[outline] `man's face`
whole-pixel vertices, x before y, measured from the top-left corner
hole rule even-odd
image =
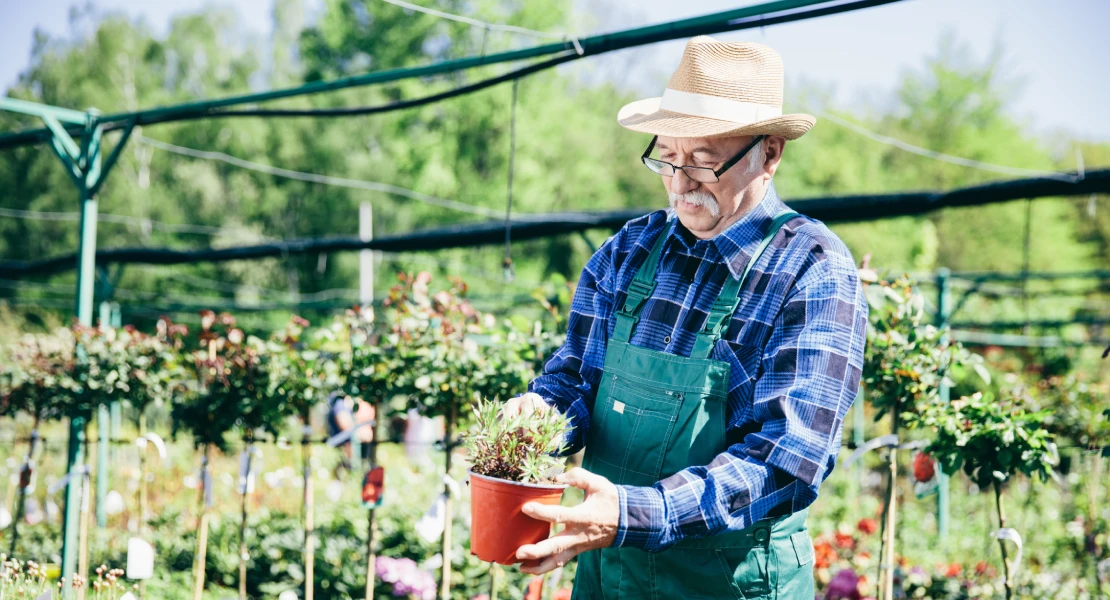
[[[781,138],[766,138],[736,164],[721,175],[717,183],[705,183],[692,180],[683,172],[676,171],[672,177],[662,177],[671,205],[683,225],[698,238],[708,239],[722,232],[752,205],[752,197],[764,188],[760,184],[773,174],[774,167],[767,168],[767,158],[774,158],[777,164],[777,153],[781,151]],[[752,142],[752,136],[717,138],[674,138],[659,136],[656,144],[660,160],[679,166],[703,167],[717,169]]]

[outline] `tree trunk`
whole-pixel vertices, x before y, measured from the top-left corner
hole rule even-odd
[[[445,483],[444,488],[444,533],[443,533],[441,554],[443,562],[441,574],[440,600],[450,600],[451,555],[452,539],[452,521],[453,501],[451,487]],[[450,478],[453,444],[453,432],[457,408],[452,401],[445,423],[445,475]]]
[[[205,444],[202,460],[201,481],[201,510],[197,541],[196,564],[194,576],[194,583],[193,600],[201,600],[205,582],[206,550],[209,519],[209,509],[207,499],[208,492],[207,487],[209,463],[210,444]]]
[[[1007,600],[1012,600],[1013,595],[1010,564],[1008,560],[1008,555],[1005,540],[1000,537],[998,541],[1000,548],[1004,571],[1004,581]],[[1002,498],[1001,483],[996,480],[993,484],[995,494],[995,498],[999,519],[999,524],[1000,530],[1006,528],[1006,520]]]
[[[18,524],[24,518],[25,512],[26,486],[30,480],[33,459],[39,437],[38,428],[41,419],[36,413],[30,435],[29,448],[23,465],[21,469],[14,517],[11,526],[11,539],[9,557],[16,558],[16,546],[18,538]]]

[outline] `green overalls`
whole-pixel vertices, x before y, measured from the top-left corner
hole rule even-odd
[[[715,344],[726,330],[739,302],[738,295],[751,270],[782,225],[798,214],[786,211],[775,218],[739,280],[730,276],[714,304],[689,358],[633,346],[629,342],[641,310],[655,288],[655,272],[672,223],[663,230],[631,284],[623,307],[615,311],[615,330],[608,343],[603,372],[592,413],[583,466],[591,472],[607,477],[615,484],[649,486],[688,467],[708,464],[726,449],[726,411],[730,364],[709,358]],[[606,548],[579,555],[573,599],[744,599],[813,600],[813,546],[805,526],[806,510],[788,516],[762,520],[743,530],[702,538],[688,538],[663,551],[654,554],[633,548]]]

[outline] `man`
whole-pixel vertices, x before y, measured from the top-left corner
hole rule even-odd
[[[343,392],[337,391],[329,395],[326,425],[328,437],[353,429],[358,424],[373,421],[375,417],[374,407],[368,403],[355,399]],[[361,446],[361,458],[367,460],[370,454],[370,444],[373,440],[374,427],[365,424],[351,436],[357,436]],[[342,466],[349,470],[352,453],[350,441],[343,443],[345,458]]]
[[[560,535],[517,551],[527,573],[544,573],[578,557],[574,598],[766,598],[813,599],[813,546],[805,526],[806,511],[833,467],[840,445],[843,421],[860,385],[867,307],[849,251],[823,224],[787,210],[771,185],[788,140],[799,138],[816,122],[812,115],[781,114],[783,75],[780,55],[763,45],[691,39],[663,97],[635,102],[621,109],[618,120],[626,128],[655,135],[642,157],[645,165],[660,176],[672,207],[629,222],[591,258],[581,275],[572,306],[567,338],[525,395],[507,402],[506,412],[558,409],[570,416],[575,427],[566,452],[586,447],[583,468],[568,471],[561,480],[586,491],[585,502],[572,508],[525,504],[526,515],[567,526]]]

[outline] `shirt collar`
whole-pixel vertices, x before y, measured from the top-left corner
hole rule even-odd
[[[706,251],[710,247],[715,248],[720,255],[722,261],[726,263],[732,276],[739,279],[775,216],[788,208],[777,195],[772,181],[768,186],[763,199],[736,222],[716,236],[707,240],[697,240],[679,221],[672,231],[672,235],[679,239],[683,245],[696,253]],[[668,210],[669,215],[674,215],[673,210]]]

